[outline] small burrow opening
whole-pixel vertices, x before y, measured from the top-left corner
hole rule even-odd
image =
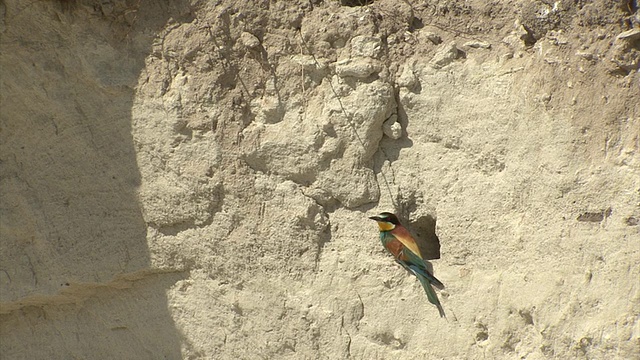
[[[414,233],[419,248],[425,260],[440,259],[440,242],[436,232],[436,219],[430,215],[425,215],[418,218],[410,224],[410,228]]]
[[[375,1],[373,0],[341,0],[341,5],[345,6],[354,7],[364,6],[372,4]]]

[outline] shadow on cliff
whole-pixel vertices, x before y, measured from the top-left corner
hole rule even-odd
[[[413,142],[410,138],[407,131],[408,121],[408,117],[396,93],[397,113],[397,120],[400,124],[402,129],[402,133],[400,138],[395,140],[384,135],[380,142],[380,152],[382,156],[381,162],[377,158],[374,167],[374,171],[379,174],[385,161],[392,163],[399,158],[400,151],[406,148],[410,148],[413,146]]]
[[[417,199],[415,193],[409,192],[400,184],[395,183],[395,174],[393,170],[393,162],[398,159],[402,149],[413,147],[413,142],[409,137],[407,129],[409,119],[400,101],[396,98],[398,106],[398,121],[402,128],[402,136],[396,140],[384,136],[380,142],[380,149],[375,158],[373,171],[377,174],[384,174],[377,179],[390,183],[379,183],[381,192],[389,192],[388,196],[392,196],[395,209],[392,211],[399,216],[403,224],[407,224],[409,229],[413,229],[413,234],[417,241],[425,260],[440,259],[440,246],[439,239],[436,233],[436,219],[430,215],[421,216],[410,223],[408,221],[411,214],[417,210]],[[398,190],[397,194],[392,194],[392,185],[396,186]]]
[[[402,149],[413,147],[413,142],[409,137],[407,131],[408,117],[399,100],[396,93],[397,113],[397,120],[400,124],[402,129],[401,137],[397,139],[392,139],[384,134],[379,143],[379,149],[374,157],[373,170],[378,179],[381,197],[390,196],[395,207],[398,207],[398,197],[402,191],[402,185],[395,183],[395,174],[393,169],[394,163],[398,158]],[[393,185],[398,187],[399,194],[393,194]],[[397,208],[392,211],[398,214],[400,209]],[[372,208],[378,205],[372,204]]]
[[[141,182],[131,130],[135,89],[156,36],[171,21],[177,23],[191,21],[189,2],[185,0],[168,2],[116,3],[89,1],[36,1],[27,3],[7,0],[2,3],[0,67],[1,71],[0,155],[1,231],[0,273],[1,353],[9,358],[181,358],[181,337],[168,310],[167,291],[183,274],[149,274],[151,264],[145,224],[136,191]]]

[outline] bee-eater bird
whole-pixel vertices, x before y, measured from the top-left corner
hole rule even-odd
[[[401,225],[396,215],[388,212],[384,212],[378,215],[369,218],[377,222],[380,232],[380,239],[385,249],[394,256],[395,260],[407,270],[416,276],[425,290],[428,300],[438,308],[441,318],[446,316],[437,296],[431,285],[433,285],[441,289],[445,286],[428,271],[416,241],[405,227]]]

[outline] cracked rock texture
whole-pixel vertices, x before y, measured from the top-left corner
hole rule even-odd
[[[635,1],[394,1],[108,1],[0,1],[0,354],[3,359],[181,359],[515,359],[631,359],[640,353],[640,18]],[[448,318],[440,318],[417,282],[381,249],[375,224],[367,216],[393,210],[419,238],[445,288],[438,293]]]

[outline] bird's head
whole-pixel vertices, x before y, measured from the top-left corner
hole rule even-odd
[[[390,231],[396,228],[396,226],[400,225],[399,221],[396,215],[392,213],[387,212],[383,212],[378,215],[370,217],[369,218],[376,221],[379,227],[380,231]]]

